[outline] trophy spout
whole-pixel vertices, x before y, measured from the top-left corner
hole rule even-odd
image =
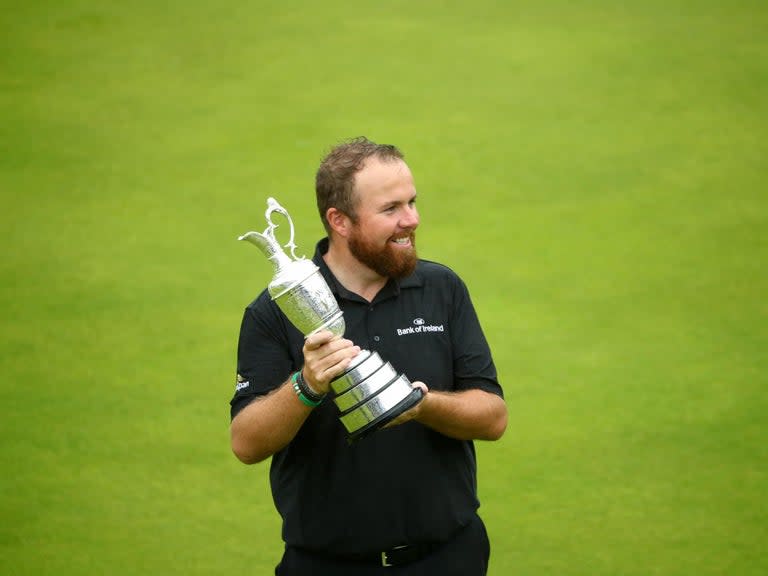
[[[273,254],[281,251],[280,247],[277,243],[273,236],[271,238],[265,234],[259,233],[254,231],[250,231],[238,237],[238,241],[246,241],[251,243],[258,247],[269,259]]]
[[[238,237],[239,241],[246,241],[258,247],[267,258],[272,261],[276,269],[287,266],[291,261],[283,251],[281,247],[272,235],[272,237],[265,234],[251,231]]]

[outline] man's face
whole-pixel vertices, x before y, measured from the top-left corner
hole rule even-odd
[[[362,263],[382,277],[402,278],[412,273],[416,266],[415,231],[419,223],[419,216],[415,204],[416,192],[412,175],[407,165],[401,160],[382,161],[376,158],[369,158],[355,177],[356,213],[357,219],[348,237],[348,245],[351,253]]]

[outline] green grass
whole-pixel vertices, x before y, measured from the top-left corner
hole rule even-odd
[[[37,2],[5,6],[0,24],[0,216],[0,466],[0,574],[269,574],[280,554],[279,524],[268,489],[267,466],[242,467],[228,451],[228,403],[233,389],[237,332],[243,306],[267,283],[271,272],[257,251],[234,241],[245,230],[262,229],[266,196],[275,195],[295,218],[300,252],[309,254],[322,230],[314,209],[313,176],[321,155],[337,140],[360,134],[402,146],[416,176],[422,219],[420,253],[457,269],[468,283],[492,346],[510,409],[510,427],[502,442],[479,445],[481,507],[493,540],[491,575],[758,575],[767,572],[768,519],[767,380],[768,130],[768,9],[763,2],[478,2],[463,5],[430,1],[377,3]]]

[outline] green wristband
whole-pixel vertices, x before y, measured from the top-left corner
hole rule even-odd
[[[322,402],[324,398],[324,395],[319,397],[314,398],[310,397],[311,392],[307,391],[305,392],[306,385],[301,374],[301,369],[293,374],[291,378],[294,390],[296,393],[300,401],[306,405],[312,408],[319,406]]]

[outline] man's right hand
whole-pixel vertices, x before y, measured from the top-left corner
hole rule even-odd
[[[309,335],[305,340],[303,348],[304,365],[302,374],[306,383],[318,394],[326,394],[329,390],[330,382],[344,372],[351,361],[361,350],[359,346],[354,345],[351,340],[341,338],[329,331],[322,331]]]

